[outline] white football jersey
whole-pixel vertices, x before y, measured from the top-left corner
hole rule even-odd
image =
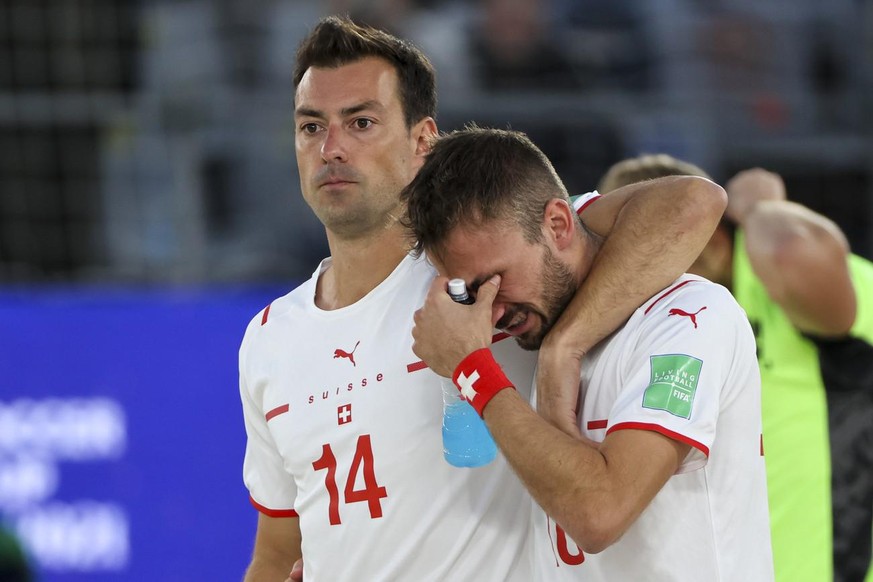
[[[622,328],[584,357],[580,387],[580,429],[585,436],[600,443],[611,432],[621,430],[652,430],[692,446],[686,459],[632,526],[614,544],[596,555],[587,555],[539,508],[534,506],[534,540],[536,579],[601,581],[632,580],[683,582],[717,581],[765,581],[773,579],[764,460],[761,439],[760,381],[753,334],[742,310],[727,290],[699,277],[685,275],[639,308]]]
[[[325,260],[309,281],[273,303],[251,321],[240,349],[240,388],[248,437],[243,478],[257,509],[270,516],[299,515],[306,582],[357,580],[394,581],[494,580],[531,581],[531,554],[526,544],[530,531],[530,498],[500,453],[492,463],[482,468],[454,468],[443,459],[442,428],[442,379],[423,365],[411,350],[414,311],[421,306],[435,272],[426,260],[407,256],[386,280],[356,304],[329,312],[314,305],[317,278],[330,261]],[[494,343],[495,356],[524,395],[528,396],[537,355],[523,351],[510,339]]]

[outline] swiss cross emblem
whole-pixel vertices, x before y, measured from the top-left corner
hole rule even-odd
[[[352,409],[351,404],[346,404],[338,407],[337,409],[338,421],[338,425],[341,425],[349,423],[352,421]]]
[[[474,385],[475,383],[480,377],[478,370],[474,370],[468,378],[463,372],[458,376],[457,383],[460,387],[462,396],[469,402],[473,401],[477,394]]]

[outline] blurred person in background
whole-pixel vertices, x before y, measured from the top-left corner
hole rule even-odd
[[[549,11],[550,5],[546,0],[481,0],[479,18],[469,31],[471,36],[470,55],[476,85],[486,91],[499,91],[516,90],[549,92],[557,90],[574,90],[582,87],[583,83],[564,47],[560,46],[550,28]]]
[[[698,276],[684,274],[643,302],[614,333],[588,350],[576,380],[579,417],[568,435],[537,414],[502,371],[491,350],[492,321],[511,332],[523,348],[536,349],[589,274],[601,241],[583,226],[549,160],[523,133],[472,128],[452,133],[436,142],[417,176],[403,192],[415,238],[441,273],[415,317],[413,350],[437,373],[453,379],[459,391],[485,420],[498,445],[537,503],[532,518],[535,580],[644,581],[651,582],[764,581],[773,579],[764,457],[761,448],[761,394],[754,335],[741,308],[727,290]],[[478,291],[475,305],[459,305],[444,295],[448,279],[458,277]],[[707,179],[672,176],[661,180],[677,188],[721,188]],[[555,387],[549,383],[536,383],[537,398]]]
[[[833,221],[789,200],[781,176],[761,169],[749,169],[727,181],[728,206],[722,222],[690,271],[728,287],[745,310],[755,332],[762,377],[762,408],[774,558],[777,580],[784,582],[810,581],[859,582],[869,578],[873,505],[873,264],[850,252],[846,237]],[[665,155],[648,155],[620,162],[609,169],[598,187],[602,194],[642,180],[674,175],[709,176],[697,166]]]
[[[30,582],[33,578],[32,572],[26,556],[17,537],[10,531],[0,524],[0,581],[7,582]]]
[[[425,258],[411,256],[409,235],[398,219],[405,212],[398,193],[416,174],[436,134],[434,72],[424,54],[402,39],[331,16],[320,21],[298,50],[294,78],[297,159],[303,196],[325,227],[331,253],[309,281],[267,307],[250,322],[240,350],[240,390],[248,439],[243,474],[253,504],[260,510],[254,550],[245,580],[282,580],[302,554],[307,580],[466,579],[493,580],[530,580],[530,559],[524,549],[530,515],[528,497],[502,457],[477,470],[453,468],[444,461],[441,437],[442,393],[437,375],[419,366],[412,350],[412,319],[436,273]],[[645,296],[674,279],[702,249],[723,209],[724,199],[705,189],[641,188],[631,188],[586,217],[592,230],[608,237],[574,314],[587,320],[586,333],[610,333]],[[507,341],[496,349],[507,348],[507,364],[519,368],[520,387],[531,384],[534,359]],[[681,245],[671,243],[676,232],[685,235]]]

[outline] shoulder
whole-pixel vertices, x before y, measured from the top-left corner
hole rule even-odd
[[[311,302],[315,291],[315,281],[310,279],[285,295],[275,299],[260,310],[252,317],[247,326],[242,340],[241,351],[249,347],[265,334],[268,329],[274,329],[277,323],[285,319],[294,311],[306,307],[307,301]]]
[[[739,329],[748,327],[748,318],[733,296],[726,288],[701,277],[686,274],[677,279],[674,283],[657,294],[639,308],[635,316],[638,325],[644,329],[681,333],[703,334],[734,333]]]
[[[683,307],[693,307],[699,303],[704,304],[712,304],[721,308],[739,307],[729,291],[724,287],[699,276],[684,274],[640,307],[644,315],[648,316],[658,313],[667,312]]]

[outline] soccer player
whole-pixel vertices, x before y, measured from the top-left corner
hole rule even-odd
[[[873,263],[851,253],[845,236],[833,221],[789,200],[781,176],[758,168],[740,172],[726,184],[729,201],[724,218],[690,271],[726,285],[746,312],[755,330],[762,381],[762,414],[767,465],[770,516],[776,579],[783,582],[859,581],[871,576],[871,532],[873,528],[873,475],[870,444],[873,436]],[[673,175],[706,175],[703,169],[664,154],[640,156],[617,163],[602,178],[599,190],[603,193],[651,178]]]
[[[282,580],[302,554],[306,582],[349,580],[531,580],[530,557],[525,550],[530,516],[528,496],[501,456],[482,469],[458,469],[444,462],[441,438],[442,401],[440,379],[411,352],[413,318],[436,272],[427,260],[410,255],[409,234],[398,220],[406,212],[398,193],[415,176],[436,133],[434,73],[425,56],[408,43],[382,32],[333,17],[321,21],[299,47],[294,77],[296,150],[303,195],[325,227],[331,252],[308,281],[252,318],[240,348],[240,388],[247,433],[244,479],[253,504],[260,510],[254,550],[245,580]],[[594,231],[609,235],[599,269],[606,281],[597,293],[613,296],[627,283],[635,288],[625,298],[629,313],[637,294],[655,291],[683,270],[704,245],[725,205],[723,194],[696,186],[673,192],[659,187],[631,188],[587,217]],[[497,354],[521,389],[531,384],[534,358],[505,340],[494,343]],[[634,256],[653,265],[648,273],[623,272],[608,250],[621,257]],[[682,245],[660,252],[673,235],[664,228],[687,233]],[[604,316],[582,313],[594,323]]]
[[[536,348],[597,261],[600,239],[582,225],[548,159],[522,133],[474,128],[452,133],[435,143],[423,167],[403,193],[418,251],[424,250],[443,276],[463,278],[477,293],[475,305],[458,305],[445,296],[447,277],[437,277],[415,319],[413,350],[438,374],[452,377],[464,397],[481,413],[500,448],[542,510],[533,511],[534,580],[662,581],[743,580],[773,580],[764,460],[761,445],[760,384],[753,333],[739,305],[725,288],[693,275],[684,275],[640,305],[624,326],[585,355],[577,391],[579,404],[578,436],[568,435],[535,413],[492,356],[490,331],[494,321],[528,349]]]

